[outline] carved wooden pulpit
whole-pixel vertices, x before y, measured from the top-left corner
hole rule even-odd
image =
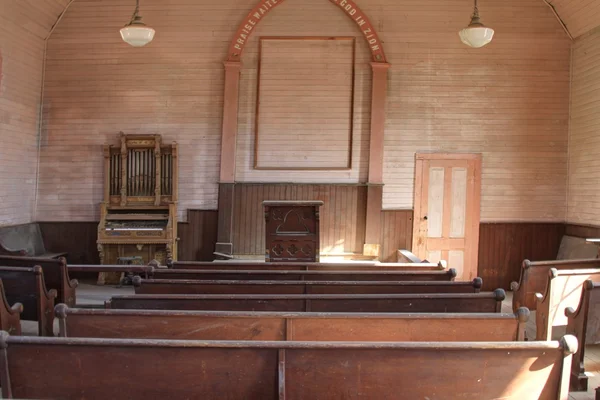
[[[263,201],[266,225],[266,238],[265,242],[266,248],[266,262],[319,262],[320,241],[319,230],[319,208],[323,205],[323,201]]]

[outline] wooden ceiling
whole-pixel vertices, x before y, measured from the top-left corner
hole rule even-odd
[[[14,18],[13,22],[40,37],[45,39],[60,16],[72,0],[0,0],[0,8],[2,12]]]
[[[23,26],[41,36],[45,38],[60,15],[71,2],[71,0],[0,0],[5,7],[15,7],[21,9],[22,21],[19,21]],[[565,24],[573,37],[576,38],[600,25],[600,0],[540,0],[552,5],[556,10],[558,14]],[[537,17],[532,14],[531,18]]]
[[[596,27],[600,26],[600,0],[548,0],[548,3],[554,6],[558,14],[565,24],[573,37],[576,38]]]

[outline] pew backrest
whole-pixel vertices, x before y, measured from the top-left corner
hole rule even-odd
[[[536,294],[537,299],[536,322],[536,336],[537,340],[551,340],[553,333],[553,328],[558,328],[558,330],[565,330],[568,320],[565,311],[568,307],[577,308],[581,297],[583,285],[586,280],[591,280],[595,282],[600,282],[600,269],[560,270],[551,268],[548,274],[545,294],[540,293]]]
[[[54,311],[59,324],[60,337],[130,338],[155,339],[214,340],[327,341],[518,341],[524,341],[525,326],[529,318],[529,310],[522,308],[515,314],[485,313],[472,314],[464,313],[302,313],[267,312],[187,311],[161,310],[120,310],[74,309],[59,303]]]
[[[576,336],[580,345],[577,352],[573,356],[571,379],[571,388],[576,391],[587,391],[588,387],[588,376],[585,372],[584,364],[585,352],[585,346],[600,343],[600,283],[588,279],[583,285],[581,297],[577,310],[571,307],[566,307],[565,314],[568,320],[566,333]]]
[[[456,276],[456,270],[452,269],[441,271],[387,271],[375,270],[371,271],[363,269],[354,271],[322,271],[266,270],[243,270],[223,269],[207,270],[165,269],[161,270],[155,269],[152,273],[153,279],[214,280],[285,280],[290,281],[294,280],[313,281],[453,281]]]
[[[600,259],[588,259],[584,260],[562,260],[540,261],[533,262],[528,260],[524,260],[521,267],[519,282],[511,282],[511,289],[513,292],[513,311],[515,311],[520,307],[526,307],[533,311],[537,309],[536,293],[544,293],[546,289],[548,274],[551,268],[559,270],[568,270],[600,268]]]
[[[177,269],[208,270],[283,270],[306,271],[358,271],[366,269],[372,271],[442,271],[447,269],[447,264],[444,260],[437,263],[387,263],[371,262],[309,263],[259,262],[236,261],[216,262],[182,261],[173,261],[168,264],[168,268]]]
[[[68,267],[69,272],[86,273],[117,273],[138,274],[145,278],[149,278],[153,276],[154,267],[147,265],[79,265],[70,264]]]
[[[105,303],[105,308],[111,309],[203,310],[208,311],[269,311],[292,312],[410,312],[433,313],[446,312],[469,313],[501,313],[502,302],[505,298],[504,290],[498,289],[493,292],[486,292],[471,294],[378,294],[374,295],[364,294],[338,295],[216,295],[144,295],[114,296]]]
[[[70,279],[66,260],[63,256],[56,259],[37,257],[27,257],[5,256],[0,256],[0,265],[4,266],[32,268],[37,265],[41,266],[44,272],[45,283],[49,289],[55,289],[57,292],[57,303],[64,303],[74,307],[76,303],[76,288],[78,285],[78,281],[74,279]]]
[[[197,398],[200,394],[203,399],[255,399],[268,400],[333,399],[350,398],[359,393],[365,399],[407,399],[433,399],[437,400],[499,398],[515,400],[566,400],[568,396],[568,379],[571,357],[577,346],[575,337],[567,336],[556,342],[370,342],[180,341],[176,340],[16,337],[0,332],[0,380],[3,398],[59,398],[63,399],[102,398],[138,400],[166,398],[175,400]]]
[[[9,304],[21,303],[23,306],[23,311],[20,316],[22,320],[38,321],[38,334],[41,336],[53,336],[54,306],[57,294],[55,289],[48,290],[45,284],[43,270],[39,265],[32,268],[14,267],[0,267],[0,278],[2,282],[7,300]]]
[[[413,281],[401,281],[397,282],[387,281],[271,281],[253,280],[249,281],[237,280],[179,280],[157,279],[143,279],[139,277],[134,277],[133,282],[136,294],[366,294],[395,293],[399,294],[416,293],[479,293],[483,282],[478,278],[470,282],[458,282],[446,281],[442,282],[428,281],[423,282]]]

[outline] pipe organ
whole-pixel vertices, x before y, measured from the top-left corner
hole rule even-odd
[[[165,265],[168,259],[177,260],[177,195],[178,181],[177,144],[163,145],[160,135],[127,135],[120,133],[120,146],[105,145],[104,150],[104,200],[101,206],[101,219],[98,229],[98,249],[102,264],[116,264],[125,259],[141,260],[145,265],[154,259]]]

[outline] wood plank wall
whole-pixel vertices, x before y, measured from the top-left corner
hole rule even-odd
[[[211,210],[188,210],[187,222],[180,222],[178,225],[178,235],[180,239],[178,243],[178,259],[181,261],[193,261],[197,260],[206,261],[211,261],[214,259],[213,255],[215,244],[217,240],[218,212]]]
[[[561,239],[566,229],[563,223],[481,223],[480,228],[479,261],[478,274],[483,279],[485,291],[497,288],[509,289],[511,281],[518,281],[522,260],[527,259],[534,261],[549,260],[556,259]]]
[[[600,225],[600,160],[598,156],[600,149],[600,136],[597,132],[600,128],[600,114],[598,110],[600,103],[600,30],[597,30],[575,41],[573,47],[572,96],[569,153],[569,170],[567,222],[572,224],[593,225]]]
[[[271,170],[267,175],[276,176],[286,172],[280,170],[333,169],[349,169],[351,165],[351,145],[354,89],[355,39],[351,37],[293,38],[265,37],[261,39],[259,88],[257,125],[255,130],[257,145],[255,165]]]
[[[482,5],[483,20],[499,32],[491,45],[473,52],[459,42],[456,32],[465,25],[473,4],[463,0],[429,0],[425,1],[361,0],[360,6],[379,29],[391,65],[385,139],[384,209],[412,209],[414,155],[415,151],[448,151],[483,152],[482,220],[545,221],[563,220],[565,211],[570,42],[549,7],[539,0],[509,0]],[[185,217],[186,208],[217,209],[217,188],[223,93],[223,61],[237,25],[251,9],[257,0],[221,0],[216,8],[213,2],[145,0],[143,6],[144,20],[158,31],[155,40],[145,48],[132,48],[121,41],[117,31],[130,17],[131,6],[121,0],[75,1],[49,40],[45,96],[45,109],[38,212],[40,220],[97,220],[102,190],[101,144],[113,140],[121,129],[127,133],[162,133],[166,140],[177,140],[181,145],[180,216]],[[365,182],[368,153],[370,69],[367,46],[354,22],[328,0],[287,1],[273,10],[252,36],[244,54],[240,98],[237,180],[336,183]],[[258,40],[259,36],[357,36],[357,59],[354,160],[352,170],[297,174],[259,175],[252,170]]]
[[[367,187],[354,185],[316,185],[310,184],[302,185],[280,184],[236,184],[234,198],[234,230],[233,234],[234,254],[239,255],[264,256],[265,249],[264,214],[262,207],[262,200],[321,200],[325,203],[320,212],[321,246],[321,252],[325,254],[361,253],[364,242],[366,215],[366,201]]]
[[[381,262],[397,262],[397,249],[412,249],[413,219],[413,210],[384,210],[381,214],[381,237],[380,241],[381,247]]]
[[[483,278],[485,291],[500,287],[508,290],[511,281],[518,280],[521,263],[526,258],[534,261],[555,259],[563,233],[580,237],[600,237],[600,228],[548,223],[481,223],[480,228],[479,267],[478,275]],[[99,263],[96,246],[97,222],[42,222],[40,225],[46,246],[49,251],[69,251],[69,263]],[[197,260],[208,261],[212,260],[217,231],[217,213],[213,211],[193,210],[188,217],[188,222],[179,224],[179,244],[180,260]],[[412,210],[393,210],[382,212],[382,261],[391,262],[396,261],[396,249],[412,249]],[[322,199],[327,195],[335,199],[340,208],[328,211],[334,215],[342,208],[343,198],[347,202],[354,197],[358,200],[363,196],[361,186],[353,189],[334,187],[323,192]],[[253,255],[262,256],[263,236],[255,230],[239,230],[238,235],[244,235],[245,239],[241,239],[242,246],[253,246]],[[256,204],[260,195],[265,193],[256,186],[246,185],[243,189],[243,198]],[[336,218],[327,218],[335,224],[329,225],[327,238],[335,237],[337,231],[352,236],[352,230],[348,231]],[[292,197],[292,192],[288,191],[286,197],[284,188],[277,189],[273,184],[269,191],[269,196],[284,192],[279,198],[309,198],[298,196]],[[249,218],[259,220],[262,227],[262,212],[245,214]],[[241,225],[248,227],[253,223],[249,219]],[[308,186],[304,193],[310,193]],[[313,188],[313,194],[318,192]]]
[[[596,1],[580,0],[552,0],[550,3],[555,7],[560,17],[565,23],[572,36],[576,38],[598,26],[600,22],[600,2]]]
[[[35,197],[38,155],[38,120],[41,91],[44,48],[44,40],[50,28],[68,0],[24,1],[0,0],[0,161],[0,225],[11,225],[29,223],[34,219]]]
[[[68,252],[68,263],[83,264],[99,264],[99,257],[96,245],[98,222],[39,222],[40,227],[46,249],[51,252]],[[199,260],[204,261],[212,261],[214,248],[217,236],[217,212],[210,210],[190,210],[187,221],[178,223],[179,249],[179,259],[185,261]]]
[[[585,239],[590,238],[600,238],[600,227],[596,226],[582,225],[571,224],[567,224],[566,227],[565,234],[567,235]]]

